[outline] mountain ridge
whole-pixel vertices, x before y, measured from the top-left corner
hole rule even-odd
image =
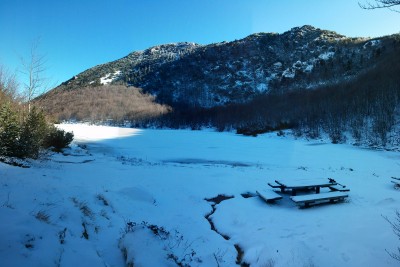
[[[158,102],[173,105],[177,103],[193,106],[209,107],[249,101],[256,95],[292,90],[301,87],[311,88],[321,83],[333,82],[337,79],[350,78],[368,64],[378,49],[382,49],[381,39],[389,37],[375,38],[350,38],[332,31],[324,30],[308,25],[300,27],[295,27],[281,34],[275,33],[255,33],[238,40],[203,45],[187,42],[164,44],[151,47],[142,51],[135,51],[120,59],[99,65],[84,71],[58,86],[57,90],[69,90],[87,86],[116,85],[123,85],[141,88],[146,92],[156,96]],[[335,64],[338,69],[338,61],[342,68],[330,74],[322,68],[325,63]],[[359,62],[349,62],[349,57],[353,57],[352,61]]]
[[[151,99],[156,111],[159,103],[169,110],[185,110],[208,109],[221,106],[250,103],[254,99],[268,95],[280,95],[295,91],[311,90],[330,85],[340,85],[356,78],[374,68],[379,61],[394,51],[400,42],[400,35],[386,36],[378,38],[350,38],[332,31],[325,30],[306,25],[301,27],[295,27],[283,33],[256,33],[238,40],[203,45],[189,42],[156,45],[141,51],[135,51],[119,59],[87,69],[37,99],[41,106],[51,114],[65,114],[55,116],[63,119],[90,119],[98,116],[84,116],[80,110],[85,104],[84,99],[76,101],[72,99],[90,95],[90,88],[109,87],[109,109],[113,109],[113,92],[124,92],[129,100],[131,91],[144,95],[138,99]],[[119,120],[131,118],[137,109],[133,107],[129,112],[129,116],[119,116]],[[96,105],[96,89],[90,97],[91,106]],[[69,100],[67,104],[63,102],[63,91]],[[138,89],[128,90],[116,89],[122,87]],[[106,96],[103,92],[102,99],[99,103],[103,103]],[[104,109],[103,114],[111,114]],[[122,95],[118,93],[118,100]],[[73,117],[80,112],[80,116]],[[124,106],[130,104],[124,102]]]

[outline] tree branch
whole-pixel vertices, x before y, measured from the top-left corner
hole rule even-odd
[[[368,1],[364,4],[363,4],[360,2],[358,2],[358,3],[361,8],[369,10],[376,9],[386,8],[392,11],[400,13],[400,10],[397,10],[392,7],[399,6],[400,4],[400,0],[375,0],[375,3],[372,3]]]
[[[38,53],[39,43],[40,39],[35,40],[31,46],[30,57],[27,61],[23,58],[21,58],[22,68],[24,69],[20,72],[27,76],[28,81],[24,83],[25,93],[26,102],[28,103],[28,109],[30,113],[30,108],[31,102],[35,96],[40,92],[37,91],[41,90],[43,93],[46,89],[46,84],[47,78],[43,77],[46,70],[46,62],[47,64],[46,56]]]

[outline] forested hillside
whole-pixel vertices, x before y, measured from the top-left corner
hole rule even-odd
[[[239,40],[205,45],[189,43],[178,43],[155,46],[143,51],[136,51],[121,59],[94,67],[76,75],[56,88],[56,90],[69,90],[102,85],[123,85],[142,88],[144,92],[155,96],[158,102],[172,106],[185,105],[191,107],[212,107],[235,103],[247,102],[260,95],[281,93],[302,89],[312,89],[324,84],[340,83],[353,78],[365,70],[375,65],[379,58],[392,50],[395,40],[393,36],[372,39],[368,38],[350,38],[331,31],[319,29],[308,25],[301,27],[296,27],[282,34],[272,33],[258,33]]]
[[[296,134],[316,138],[326,133],[334,143],[344,142],[350,137],[354,142],[377,146],[399,146],[399,139],[397,131],[400,83],[400,34],[373,39],[363,38],[349,38],[331,31],[318,29],[311,26],[295,27],[283,34],[265,33],[255,34],[239,40],[208,45],[185,43],[163,45],[132,53],[122,59],[95,67],[81,73],[35,100],[38,105],[59,120],[72,120],[131,125],[144,127],[151,126],[198,129],[202,127],[214,127],[220,130],[236,130],[240,133],[252,135],[273,130],[293,129]]]
[[[167,113],[172,109],[166,105],[162,105],[155,102],[155,97],[151,95],[143,93],[142,89],[120,85],[106,85],[102,86],[93,86],[70,90],[53,90],[39,98],[35,103],[47,112],[59,120],[70,120],[113,123],[118,124],[127,121],[137,124],[143,125]]]
[[[205,110],[205,109],[194,111],[190,117],[187,112],[180,112],[180,116],[169,115],[171,125],[179,125],[183,123],[175,119],[187,120],[183,124],[190,124],[194,129],[202,125],[210,124],[222,130],[231,129],[237,129],[239,133],[252,135],[273,130],[294,129],[297,134],[315,138],[320,137],[322,133],[327,133],[333,142],[345,142],[346,136],[354,138],[358,142],[367,142],[372,145],[399,145],[400,137],[398,133],[400,118],[400,49],[396,49],[381,59],[374,68],[369,69],[356,78],[345,82],[332,85],[321,86],[313,90],[296,91],[280,94],[261,96],[246,104],[237,104]]]

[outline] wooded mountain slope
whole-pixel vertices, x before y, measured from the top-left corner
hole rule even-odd
[[[49,114],[59,120],[73,120],[84,121],[121,123],[127,121],[144,124],[148,120],[156,118],[170,111],[170,107],[155,102],[155,97],[148,94],[143,93],[141,89],[133,87],[128,87],[121,85],[103,85],[105,86],[88,87],[71,90],[53,90],[41,97],[37,99],[35,103],[41,107]]]

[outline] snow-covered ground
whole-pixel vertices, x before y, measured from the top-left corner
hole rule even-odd
[[[384,216],[394,221],[400,198],[400,191],[393,188],[390,177],[400,177],[400,153],[367,150],[349,146],[307,141],[267,134],[255,138],[211,131],[145,130],[66,124],[59,126],[75,133],[75,143],[63,154],[49,154],[46,159],[31,162],[31,168],[21,168],[0,163],[0,266],[124,266],[127,261],[139,266],[186,266],[236,266],[237,262],[248,263],[252,266],[361,266],[398,266],[399,262],[391,258],[387,252],[396,251],[400,243]],[[343,203],[315,206],[308,209],[298,209],[287,195],[274,204],[267,204],[257,197],[242,197],[244,193],[254,194],[256,190],[268,188],[267,183],[278,179],[331,177],[350,188],[350,197]],[[205,200],[219,195],[232,196],[216,205],[213,212],[212,202]],[[238,249],[245,253],[238,257]],[[216,230],[211,229],[210,220]]]

